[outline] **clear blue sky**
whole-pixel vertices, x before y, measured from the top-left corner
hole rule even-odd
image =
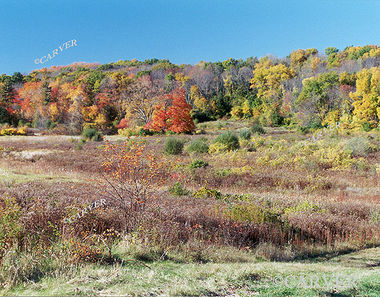
[[[63,43],[72,39],[77,39],[77,47],[68,48],[42,66],[65,65],[78,61],[106,63],[125,59],[167,58],[176,63],[196,63],[201,60],[210,61],[224,60],[230,57],[236,58],[259,57],[268,54],[284,57],[294,49],[314,47],[322,51],[330,45],[342,49],[348,45],[378,44],[380,29],[380,0],[266,0],[260,1],[250,0],[150,0],[121,1],[111,0],[51,0],[47,1],[37,0],[0,0],[0,73],[10,74],[16,71],[24,73],[41,67],[33,63],[35,59],[46,55]]]

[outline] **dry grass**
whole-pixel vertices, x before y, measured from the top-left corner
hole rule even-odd
[[[257,256],[270,259],[289,260],[304,257],[325,255],[380,245],[380,207],[379,182],[380,151],[375,149],[363,157],[345,157],[350,166],[342,167],[332,159],[321,160],[307,151],[310,148],[298,148],[297,143],[306,137],[289,131],[268,129],[268,134],[259,137],[252,136],[256,151],[241,150],[222,154],[183,154],[179,156],[166,156],[163,152],[165,136],[145,137],[146,148],[158,154],[163,162],[175,164],[171,171],[171,177],[162,185],[154,185],[157,193],[127,232],[144,247],[157,248],[157,260],[175,251],[190,261],[207,261],[211,257],[202,253],[215,247],[255,252]],[[78,261],[99,261],[107,251],[109,238],[103,234],[109,229],[124,233],[121,210],[112,204],[90,212],[68,227],[63,221],[67,216],[79,211],[95,200],[105,197],[95,181],[101,177],[100,167],[103,144],[90,142],[83,145],[82,150],[77,148],[77,141],[67,137],[28,137],[0,138],[0,197],[14,197],[19,209],[16,236],[8,236],[4,251],[15,249],[23,253],[33,253],[38,257],[43,250],[55,253],[58,245],[63,245],[59,250],[66,255],[67,266]],[[244,123],[234,122],[219,129],[214,122],[205,128],[209,142],[224,128],[235,131],[243,127]],[[173,196],[167,189],[177,181],[190,192],[184,196]],[[195,159],[200,159],[210,163],[208,167],[192,169],[188,165]],[[320,150],[329,145],[328,140],[323,140],[314,150]],[[370,140],[374,148],[379,146],[379,135]],[[178,136],[188,142],[200,135]],[[112,143],[119,143],[123,138],[107,137]],[[195,192],[203,188],[206,194],[194,196]],[[0,203],[0,211],[9,211],[4,203]],[[75,253],[73,244],[79,244],[81,252]],[[345,141],[353,135],[339,138],[338,144]]]

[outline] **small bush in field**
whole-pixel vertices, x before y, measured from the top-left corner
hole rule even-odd
[[[207,138],[203,137],[196,139],[191,142],[190,143],[186,148],[186,151],[189,153],[207,153],[209,149],[209,146],[207,142]]]
[[[265,134],[265,131],[263,127],[258,123],[254,123],[252,127],[251,128],[252,133],[257,134]]]
[[[102,141],[103,139],[103,137],[101,133],[95,129],[93,128],[88,128],[84,130],[82,134],[82,138],[86,140],[97,141]]]
[[[239,134],[239,136],[241,139],[248,140],[251,138],[251,131],[247,128],[245,128],[241,130]]]
[[[256,148],[255,143],[249,140],[243,139],[241,139],[239,143],[240,143],[240,147],[243,149],[248,150],[246,151],[252,152],[256,151]]]
[[[208,153],[211,154],[217,153],[215,154],[226,152],[228,151],[228,149],[226,145],[219,143],[212,143],[209,147]]]
[[[67,243],[66,243],[72,257],[72,261],[75,263],[82,262],[97,262],[100,258],[102,254],[102,250],[97,243],[97,236],[93,234],[94,235],[90,235],[87,230],[86,232],[82,232],[81,236],[82,238],[71,237]]]
[[[127,137],[134,136],[138,136],[140,132],[141,128],[131,129],[133,128],[123,128],[118,130],[118,134],[122,136],[129,136]]]
[[[227,132],[225,132],[217,136],[215,140],[214,139],[214,144],[217,143],[221,144],[225,146],[227,151],[230,151],[239,149],[240,145],[239,144],[239,140],[237,136],[233,133],[229,131]]]
[[[75,147],[75,150],[82,150],[83,148],[83,143],[77,143]]]
[[[193,194],[194,197],[199,198],[213,198],[217,200],[219,200],[223,199],[223,194],[219,191],[214,189],[210,189],[205,186],[204,186]]]
[[[191,168],[200,168],[207,167],[209,164],[206,162],[202,160],[195,160],[188,166]]]
[[[224,214],[232,220],[243,222],[266,223],[275,223],[282,224],[281,219],[281,213],[274,209],[268,208],[254,204],[234,204],[227,209]]]
[[[145,129],[141,128],[139,132],[139,135],[142,136],[150,136],[158,134],[161,134],[158,132],[153,130],[147,129]]]
[[[322,208],[312,202],[308,201],[303,201],[298,204],[291,207],[285,208],[283,211],[285,215],[289,215],[294,214],[301,212],[307,212],[305,211],[314,212],[322,212],[327,210],[322,210]]]
[[[366,132],[368,132],[372,130],[372,127],[370,123],[368,122],[362,124],[362,129]]]
[[[345,151],[351,154],[351,156],[359,156],[363,157],[367,156],[369,152],[371,152],[372,149],[371,144],[369,140],[363,137],[353,137],[347,141],[345,147]]]
[[[172,137],[168,137],[165,143],[164,150],[166,154],[171,155],[177,155],[182,153],[183,147],[184,146],[183,141],[180,140]]]
[[[301,134],[305,135],[306,134],[309,132],[309,128],[305,126],[300,126],[296,129],[301,132]]]
[[[153,198],[157,196],[156,186],[160,185],[167,177],[167,169],[169,164],[161,161],[158,155],[151,150],[147,149],[144,143],[140,140],[131,140],[122,144],[114,144],[106,143],[104,150],[102,152],[102,168],[104,171],[102,178],[99,182],[110,204],[113,205],[120,211],[123,218],[123,227],[125,231],[129,231],[134,230],[144,210]]]
[[[27,133],[27,128],[25,127],[18,128],[6,127],[1,129],[0,130],[0,136],[5,135],[11,135],[9,136],[16,135],[26,135]]]
[[[169,188],[169,192],[174,195],[178,196],[182,196],[187,195],[191,192],[185,188],[180,182],[177,182]]]

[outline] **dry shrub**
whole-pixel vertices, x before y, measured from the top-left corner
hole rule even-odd
[[[124,226],[123,227],[125,231],[132,231],[136,225],[142,213],[148,204],[158,195],[155,186],[161,184],[167,176],[166,172],[167,164],[161,161],[158,156],[145,148],[145,144],[141,141],[137,140],[130,140],[122,144],[113,144],[107,143],[102,153],[103,161],[102,166],[104,170],[103,179],[101,182],[104,187],[104,193],[110,206],[116,209],[123,217]]]

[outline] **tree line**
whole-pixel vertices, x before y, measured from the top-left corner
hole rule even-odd
[[[267,126],[296,125],[303,127],[322,127],[339,121],[346,128],[372,129],[379,126],[380,112],[380,47],[376,45],[348,46],[343,51],[329,46],[322,54],[316,48],[294,50],[285,59],[268,55],[261,58],[235,59],[231,58],[221,62],[200,62],[194,65],[185,64],[177,65],[166,59],[126,60],[101,65],[93,63],[75,63],[70,65],[39,69],[24,75],[19,72],[9,75],[0,75],[0,123],[16,126],[31,126],[63,133],[76,134],[87,128],[95,128],[106,133],[115,133],[122,128],[137,128],[159,132],[171,131],[176,133],[189,132],[195,129],[194,123],[224,118],[251,119]]]

